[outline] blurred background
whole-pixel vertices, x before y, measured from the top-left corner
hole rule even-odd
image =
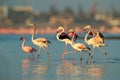
[[[0,0],[0,33],[9,33],[9,31],[13,32],[15,32],[14,29],[19,30],[17,29],[22,29],[16,32],[17,34],[20,31],[24,31],[24,29],[27,23],[31,22],[35,22],[36,23],[38,28],[46,29],[50,32],[54,33],[55,32],[50,30],[56,29],[59,26],[63,26],[67,29],[66,30],[70,28],[77,28],[75,29],[79,31],[77,32],[82,32],[81,28],[82,28],[86,25],[91,25],[102,32],[111,33],[120,33],[120,8],[119,3],[120,5],[120,0],[8,0]],[[8,31],[6,31],[7,29]]]

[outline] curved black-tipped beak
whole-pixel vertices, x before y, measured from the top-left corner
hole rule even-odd
[[[24,40],[25,38],[26,37],[21,37],[20,40]]]

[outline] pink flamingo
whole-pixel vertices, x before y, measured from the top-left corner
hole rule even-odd
[[[100,47],[106,46],[106,44],[104,42],[104,37],[103,36],[100,32],[96,32],[96,33],[95,37],[93,37],[89,39],[88,40],[88,36],[92,29],[90,25],[87,26],[83,28],[86,30],[88,30],[87,34],[85,36],[84,40],[88,45],[92,45],[93,47],[93,51],[91,55],[91,60],[92,60],[94,53],[94,48],[96,48],[96,47],[100,49],[105,56],[107,58],[108,58],[107,55],[107,53]]]
[[[104,37],[103,34],[100,32],[99,31],[96,31],[90,25],[88,27],[84,27],[84,30],[87,32],[90,30],[89,35],[90,35],[95,38],[95,41],[99,43],[100,42],[104,43]],[[90,29],[91,29],[91,30]]]
[[[66,49],[68,44],[70,44],[71,39],[68,34],[64,32],[64,28],[60,26],[61,27],[58,27],[57,31],[57,35],[56,36],[57,40],[64,42],[65,42],[64,52],[63,52],[62,56],[63,60],[66,53]]]
[[[82,62],[82,53],[83,51],[87,52],[89,57],[88,58],[86,62],[87,64],[90,56],[89,50],[92,50],[84,44],[80,43],[76,43],[73,41],[75,34],[76,36],[75,30],[74,33],[72,36],[73,36],[70,44],[71,44],[72,48],[77,51],[80,51],[80,59]],[[70,51],[70,53],[71,53],[71,52]]]
[[[22,43],[22,50],[27,53],[28,53],[28,58],[30,58],[30,55],[31,53],[34,59],[34,55],[33,52],[34,52],[38,51],[34,48],[30,46],[25,46],[25,41],[26,41],[25,37],[21,37],[20,40],[24,41]]]

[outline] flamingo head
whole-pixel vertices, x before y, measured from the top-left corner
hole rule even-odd
[[[25,37],[21,37],[20,40],[25,40]]]
[[[71,29],[67,31],[70,32],[68,33],[75,32],[75,30],[73,29]]]
[[[74,29],[70,29],[69,31],[68,29],[68,34],[69,36],[73,36],[75,34],[75,30]]]
[[[58,27],[56,31],[57,33],[64,32],[64,28],[61,26],[59,27]]]
[[[26,25],[29,27],[35,27],[37,25],[33,22]]]
[[[87,31],[92,29],[93,28],[89,25],[88,25],[84,27],[84,30]]]

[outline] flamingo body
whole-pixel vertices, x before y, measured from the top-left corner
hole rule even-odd
[[[73,43],[71,46],[76,50],[81,52],[82,51],[86,51],[91,49],[85,45],[81,43]]]
[[[48,43],[49,43],[51,42],[44,38],[36,38],[38,39],[34,39],[32,42],[36,45],[40,47],[44,47],[48,48]]]

